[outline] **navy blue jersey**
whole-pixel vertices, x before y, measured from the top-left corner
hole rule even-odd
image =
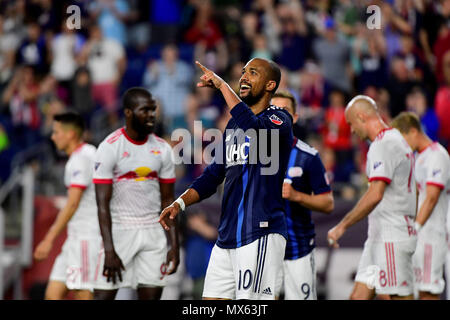
[[[308,194],[319,194],[331,191],[326,175],[326,171],[323,165],[317,150],[297,138],[294,138],[294,145],[290,154],[286,176],[291,182],[291,186],[296,190]],[[285,259],[292,260],[300,258],[310,253],[315,248],[315,235],[314,224],[311,218],[311,210],[300,205],[299,203],[285,200],[286,210],[286,219],[288,231],[288,241],[286,246]]]
[[[225,180],[221,217],[219,227],[217,245],[223,248],[236,248],[250,243],[264,235],[271,233],[278,233],[287,238],[287,230],[285,216],[285,207],[281,192],[293,139],[292,128],[292,119],[288,112],[273,105],[256,115],[251,110],[243,101],[231,110],[232,117],[228,123],[223,136],[223,155],[216,155],[214,162],[207,167],[201,176],[196,179],[190,187],[197,191],[201,200],[210,196],[215,193],[218,186]],[[260,150],[261,143],[267,145],[267,153],[278,158],[277,171],[273,174],[262,174],[262,170],[269,168],[273,163],[253,159],[254,150]],[[275,136],[279,133],[279,139],[272,143],[271,138]],[[260,129],[266,129],[267,136],[262,135]],[[250,131],[257,132],[257,137],[253,136]]]

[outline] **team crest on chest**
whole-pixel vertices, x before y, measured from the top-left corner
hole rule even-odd
[[[272,114],[269,118],[271,121],[272,122],[277,125],[279,125],[283,124],[283,121],[278,117],[274,114]]]

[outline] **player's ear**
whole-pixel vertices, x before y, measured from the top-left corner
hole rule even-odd
[[[359,119],[360,122],[365,123],[365,119],[366,120],[363,113],[359,112],[356,113],[356,118]]]
[[[127,117],[131,116],[132,112],[132,110],[128,108],[124,108],[124,115]]]
[[[270,92],[272,92],[275,88],[277,83],[275,83],[277,82],[273,80],[269,80],[266,84],[266,90]]]

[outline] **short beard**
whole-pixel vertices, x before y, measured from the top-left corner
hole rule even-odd
[[[247,96],[243,97],[240,97],[242,101],[248,105],[248,106],[252,106],[258,103],[262,98],[264,94],[264,91],[261,92],[261,93],[257,95],[252,95],[250,92]]]
[[[133,128],[138,134],[138,135],[143,137],[153,133],[154,129],[154,127],[152,127],[150,128],[146,126],[141,124],[135,116],[133,115],[131,120],[131,124]]]

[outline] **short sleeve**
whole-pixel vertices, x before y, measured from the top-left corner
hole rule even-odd
[[[395,164],[395,153],[391,153],[389,148],[387,148],[387,145],[378,142],[374,142],[371,146],[368,154],[367,165],[367,174],[370,182],[378,180],[382,180],[389,184],[392,181],[396,165]]]
[[[93,184],[113,184],[113,171],[115,164],[115,155],[114,151],[111,147],[111,145],[106,142],[102,142],[99,146],[96,152],[95,157],[93,179]]]
[[[176,179],[175,172],[175,167],[174,154],[172,148],[168,145],[166,145],[162,154],[162,165],[159,173],[158,174],[159,178],[159,182],[164,183],[174,183]]]
[[[427,162],[426,181],[426,185],[434,185],[440,188],[440,189],[444,189],[449,178],[450,165],[447,157],[439,153],[435,153],[435,157],[429,157]]]
[[[88,158],[83,156],[79,156],[72,162],[71,171],[68,178],[69,179],[68,184],[68,188],[75,187],[79,188],[86,189],[91,182],[92,178],[93,166],[92,160]]]

